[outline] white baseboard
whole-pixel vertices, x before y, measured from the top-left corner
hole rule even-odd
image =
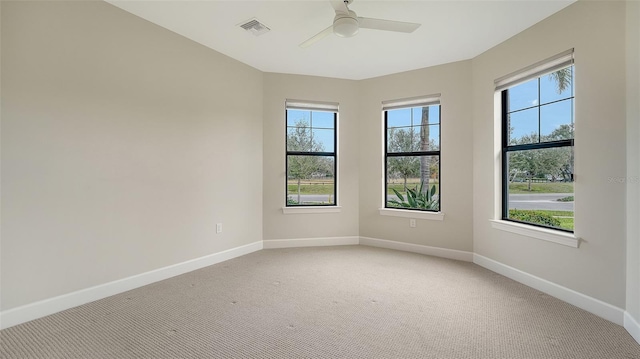
[[[249,244],[205,256],[118,280],[47,299],[0,312],[0,329],[6,328],[55,313],[84,304],[146,285],[231,259],[263,249],[263,241],[257,241]]]
[[[472,252],[436,247],[394,241],[374,238],[366,237],[360,237],[359,244],[364,245],[397,250],[417,253],[439,257],[470,262],[473,260],[473,254]]]
[[[640,344],[640,324],[637,320],[632,317],[630,313],[626,312],[624,314],[624,327],[635,340]]]
[[[496,261],[478,254],[473,254],[473,262],[485,268],[500,274],[528,286],[550,295],[575,306],[608,320],[619,325],[623,325],[624,310],[602,301],[565,287]]]
[[[355,236],[349,236],[347,237],[336,237],[314,238],[290,239],[278,239],[264,240],[263,243],[264,249],[288,248],[299,247],[331,246],[342,245],[359,245],[359,237]]]

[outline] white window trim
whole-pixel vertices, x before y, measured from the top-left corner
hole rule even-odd
[[[307,206],[291,206],[289,207],[282,207],[283,214],[307,214],[330,213],[336,213],[341,212],[341,206],[317,206],[313,207]]]
[[[421,219],[443,221],[445,214],[442,212],[432,212],[416,210],[397,209],[383,208],[379,208],[379,214],[385,216],[390,216],[408,218]]]
[[[579,248],[581,239],[572,233],[564,232],[551,229],[543,228],[530,225],[503,220],[490,220],[492,228],[512,233],[530,237],[551,242],[575,248]]]

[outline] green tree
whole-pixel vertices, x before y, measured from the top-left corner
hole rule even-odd
[[[569,147],[560,147],[538,150],[533,150],[513,152],[509,153],[509,176],[511,182],[520,174],[524,174],[528,182],[528,190],[531,191],[531,183],[533,178],[550,178],[553,182],[561,178],[565,181],[572,181],[573,167],[573,149]],[[573,138],[573,125],[561,125],[550,134],[546,136],[542,136],[540,140],[544,142]],[[536,143],[538,139],[538,133],[532,133],[515,140],[515,144],[519,144]]]
[[[509,171],[511,180],[515,179],[520,174],[525,174],[528,184],[528,190],[531,191],[531,183],[534,178],[546,178],[556,173],[559,166],[559,157],[554,149],[542,149],[540,150],[532,150],[512,152],[509,153]],[[517,144],[538,143],[538,133],[531,133],[531,134],[523,136],[515,141]]]
[[[420,171],[420,162],[418,158],[413,156],[404,156],[400,157],[388,157],[387,167],[388,175],[403,177],[403,186],[405,193],[407,189],[407,179],[418,175]],[[402,129],[390,128],[388,132],[388,153],[401,152],[410,152],[414,151],[414,144],[419,143],[420,137],[418,133],[411,128],[409,129]]]
[[[560,178],[567,182],[573,181],[573,173],[574,153],[572,147],[562,147],[555,150],[558,166],[555,172],[551,174],[552,178],[554,181]],[[554,141],[574,138],[574,124],[566,124],[560,126],[553,131],[550,135],[546,136],[546,141]]]
[[[421,113],[421,120],[420,143],[420,151],[428,151],[430,148],[430,143],[429,136],[430,138],[429,113],[429,106],[423,106]],[[430,158],[426,156],[420,156],[420,176],[421,184],[426,184],[420,187],[424,194],[428,192],[430,187],[429,183],[431,174],[431,169]]]
[[[570,86],[572,82],[572,67],[567,67],[554,72],[547,75],[556,82],[557,86],[556,90],[560,94]]]
[[[297,155],[288,155],[287,176],[288,178],[297,180],[297,204],[301,203],[301,181],[310,178],[314,175],[327,176],[333,176],[334,167],[329,159],[319,156]],[[287,151],[304,152],[320,152],[324,151],[324,145],[312,137],[312,131],[308,121],[305,119],[296,120],[295,127],[288,129],[287,138]]]

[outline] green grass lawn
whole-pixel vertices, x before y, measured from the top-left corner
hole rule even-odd
[[[558,218],[561,224],[560,223],[560,228],[561,228],[573,231],[574,229],[574,218],[572,217],[568,218]]]
[[[300,187],[300,193],[304,195],[309,194],[325,194],[329,195],[334,193],[334,184],[330,182],[324,182],[322,183],[302,183]],[[298,187],[297,184],[290,181],[288,184],[288,195],[297,195],[298,191]]]
[[[559,211],[545,210],[540,211],[544,212],[552,216],[557,218],[560,222],[560,228],[570,230],[574,230],[574,211]]]
[[[560,182],[538,183],[531,183],[531,191],[528,190],[528,183],[524,182],[519,182],[517,183],[509,183],[509,193],[514,194],[539,193],[573,193],[573,182]]]

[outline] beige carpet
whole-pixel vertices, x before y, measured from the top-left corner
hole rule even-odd
[[[403,252],[360,246],[266,250],[261,251],[1,331],[0,358],[416,358],[640,358],[640,347],[622,327],[473,264]]]

